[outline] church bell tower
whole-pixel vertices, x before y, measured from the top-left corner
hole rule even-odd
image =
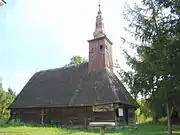
[[[94,36],[94,38],[90,40],[88,40],[89,44],[89,72],[98,70],[102,69],[106,69],[112,71],[113,71],[113,67],[112,52],[112,44],[113,44],[107,37],[104,28],[104,26],[102,14],[100,7],[100,2],[99,5],[99,10],[97,15],[96,20],[95,30],[93,34]]]

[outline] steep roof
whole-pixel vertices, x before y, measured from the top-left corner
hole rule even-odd
[[[119,102],[125,104],[132,105],[136,105],[134,101],[123,85],[114,73],[110,72],[106,70],[101,70],[88,73],[88,63],[84,63],[79,65],[66,68],[62,68],[52,69],[41,71],[34,74],[11,105],[10,108],[19,108],[42,107],[49,107],[72,106],[84,106],[100,104],[113,103]]]

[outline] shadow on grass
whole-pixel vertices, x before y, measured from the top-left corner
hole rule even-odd
[[[130,133],[128,133],[126,131],[125,135],[127,134],[128,135],[167,135],[168,133],[168,129],[166,124],[154,124],[150,123],[152,124],[145,124],[139,125],[138,129],[136,130],[138,131],[134,131]],[[180,126],[176,125],[174,125],[172,126],[173,134],[174,135],[180,135]]]

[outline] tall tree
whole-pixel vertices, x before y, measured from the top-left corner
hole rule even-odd
[[[131,56],[125,50],[125,56],[129,65],[135,70],[132,72],[124,72],[123,77],[124,81],[128,84],[132,90],[131,93],[136,96],[140,94],[145,97],[150,97],[152,108],[155,108],[156,104],[152,101],[158,101],[162,102],[166,106],[168,121],[168,135],[172,135],[171,117],[173,109],[178,102],[178,94],[180,94],[180,71],[178,70],[180,67],[179,61],[180,61],[180,9],[179,5],[180,3],[178,0],[160,1],[162,0],[143,0],[142,3],[143,6],[141,7],[137,5],[133,8],[127,7],[127,11],[124,15],[131,29],[126,28],[133,36],[135,39],[140,41],[140,45],[130,44],[137,50],[137,57]]]

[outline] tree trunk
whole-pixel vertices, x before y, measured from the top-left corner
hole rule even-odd
[[[44,108],[42,108],[41,111],[41,123],[43,126],[44,122]]]
[[[180,121],[180,109],[178,109],[178,118]]]
[[[157,118],[156,112],[154,108],[154,105],[152,108],[152,114],[153,122],[156,123],[157,123],[158,119]]]
[[[5,108],[3,105],[2,110],[0,114],[0,118],[2,119],[6,108]]]
[[[166,103],[167,112],[168,124],[168,135],[172,135],[172,126],[171,119],[173,107],[169,105],[171,104],[168,103],[168,100]]]

